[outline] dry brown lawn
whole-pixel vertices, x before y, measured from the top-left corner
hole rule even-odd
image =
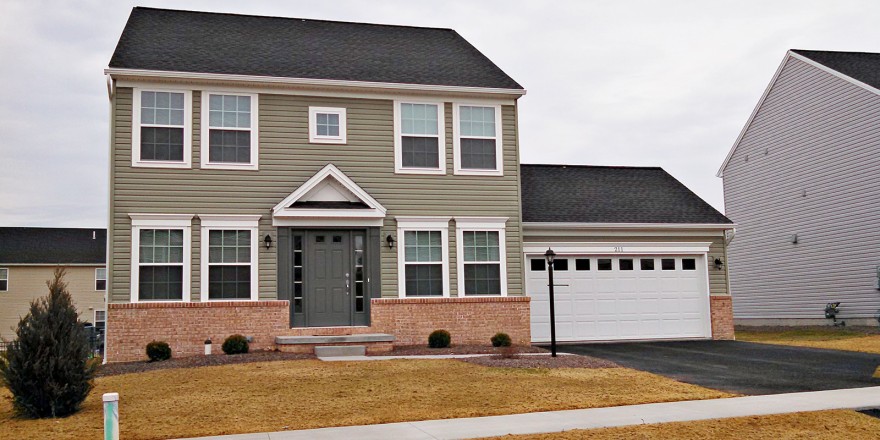
[[[769,329],[738,327],[736,331],[736,339],[740,341],[819,348],[880,354],[880,336],[875,329],[820,327],[773,328]]]
[[[82,411],[70,418],[50,420],[13,419],[9,395],[4,389],[0,402],[0,439],[100,439],[102,426],[101,395],[107,392],[120,392],[121,435],[127,440],[214,435],[478,416],[726,397],[730,395],[639,371],[622,368],[592,369],[506,369],[485,367],[452,360],[410,360],[327,363],[315,360],[299,360],[156,371],[99,378]]]
[[[830,411],[763,416],[634,426],[588,430],[576,430],[562,433],[497,437],[489,440],[557,440],[664,439],[702,440],[706,439],[723,440],[765,440],[835,439],[859,440],[880,438],[880,420],[854,411],[837,410]]]

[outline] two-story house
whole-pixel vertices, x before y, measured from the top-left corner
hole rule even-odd
[[[554,217],[534,203],[535,250],[525,250],[517,111],[524,89],[453,30],[226,14],[134,8],[106,71],[111,103],[110,243],[107,360],[142,359],[144,345],[154,338],[168,341],[177,355],[201,353],[206,338],[217,344],[233,332],[250,336],[255,349],[309,350],[318,344],[359,342],[372,352],[392,349],[392,344],[423,344],[433,329],[449,329],[455,343],[486,343],[495,332],[508,332],[517,344],[545,339],[546,321],[532,319],[525,261],[541,259],[547,243],[569,245],[559,255],[572,257],[572,273],[581,277],[592,254],[598,275],[614,280],[645,276],[633,289],[651,291],[642,304],[636,291],[615,307],[593,307],[590,318],[607,330],[600,339],[651,337],[711,337],[709,261],[724,256],[729,221],[673,179],[630,179],[639,194],[683,193],[673,204],[650,203],[641,210],[676,210],[696,203],[701,213],[694,216],[611,216],[585,234],[584,227],[602,216],[577,221],[580,211]],[[717,271],[711,294],[726,297],[726,271]],[[566,204],[566,191],[551,185],[540,190],[559,193],[554,204]],[[618,259],[629,252],[647,261],[631,273],[633,258]],[[682,330],[663,331],[658,324],[683,321]],[[572,206],[587,206],[609,200],[573,200]],[[620,230],[617,221],[647,222]],[[583,173],[573,175],[583,187],[592,183]],[[685,237],[681,246],[661,237]],[[612,263],[597,257],[617,251]],[[572,326],[586,310],[574,310]],[[633,333],[633,321],[647,323]],[[611,319],[596,319],[598,310]],[[669,225],[680,220],[691,226]],[[584,338],[573,332],[568,340]]]
[[[739,225],[736,242],[730,248],[731,285],[734,296],[734,317],[740,324],[826,324],[825,309],[828,303],[840,302],[839,317],[851,324],[876,325],[880,312],[880,242],[875,205],[880,205],[880,183],[873,180],[880,168],[880,53],[792,50],[788,51],[716,175],[723,178],[726,214]]]

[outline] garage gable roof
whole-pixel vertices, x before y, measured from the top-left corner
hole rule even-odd
[[[106,261],[106,229],[82,228],[44,228],[22,227],[2,227],[0,231],[0,266],[7,264],[23,265],[30,264],[87,264],[104,265]]]
[[[657,167],[624,167],[522,164],[521,169],[522,201],[523,222],[596,223],[718,224],[731,224],[731,221],[661,168]]]

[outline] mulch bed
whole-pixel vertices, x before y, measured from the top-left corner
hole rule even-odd
[[[442,355],[487,354],[494,354],[498,353],[499,348],[485,345],[456,345],[446,348],[430,348],[425,345],[416,345],[414,346],[395,346],[394,350],[386,355],[403,356]],[[513,346],[517,353],[544,353],[549,351],[547,349],[531,346]]]
[[[620,366],[613,362],[597,358],[577,355],[561,355],[554,358],[549,355],[528,355],[526,356],[517,356],[510,358],[504,358],[500,356],[492,356],[465,358],[457,359],[461,361],[489,367],[514,368],[615,368]]]
[[[189,368],[258,362],[310,359],[316,358],[311,354],[301,354],[270,351],[258,351],[245,354],[230,355],[220,354],[205,356],[193,356],[157,362],[140,361],[121,363],[112,363],[101,366],[97,374],[98,377],[178,368]]]

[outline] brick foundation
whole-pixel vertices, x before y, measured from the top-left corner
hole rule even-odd
[[[254,337],[250,345],[252,350],[275,349],[274,337],[288,329],[289,315],[289,301],[224,301],[197,303],[149,303],[109,304],[105,355],[109,362],[126,362],[146,359],[145,345],[154,339],[168,342],[172,349],[174,358],[204,354],[204,340],[211,339],[213,353],[222,353],[221,346],[226,337],[237,333]]]
[[[453,344],[488,344],[492,336],[498,332],[504,332],[510,335],[515,344],[530,344],[530,306],[528,297],[489,297],[465,298],[416,298],[394,299],[373,299],[371,303],[372,328],[375,332],[395,334],[395,345],[422,345],[427,343],[428,334],[437,329],[445,329],[451,333]]]
[[[732,304],[732,298],[729,296],[710,296],[710,307],[712,330],[712,338],[715,340],[735,340]]]

